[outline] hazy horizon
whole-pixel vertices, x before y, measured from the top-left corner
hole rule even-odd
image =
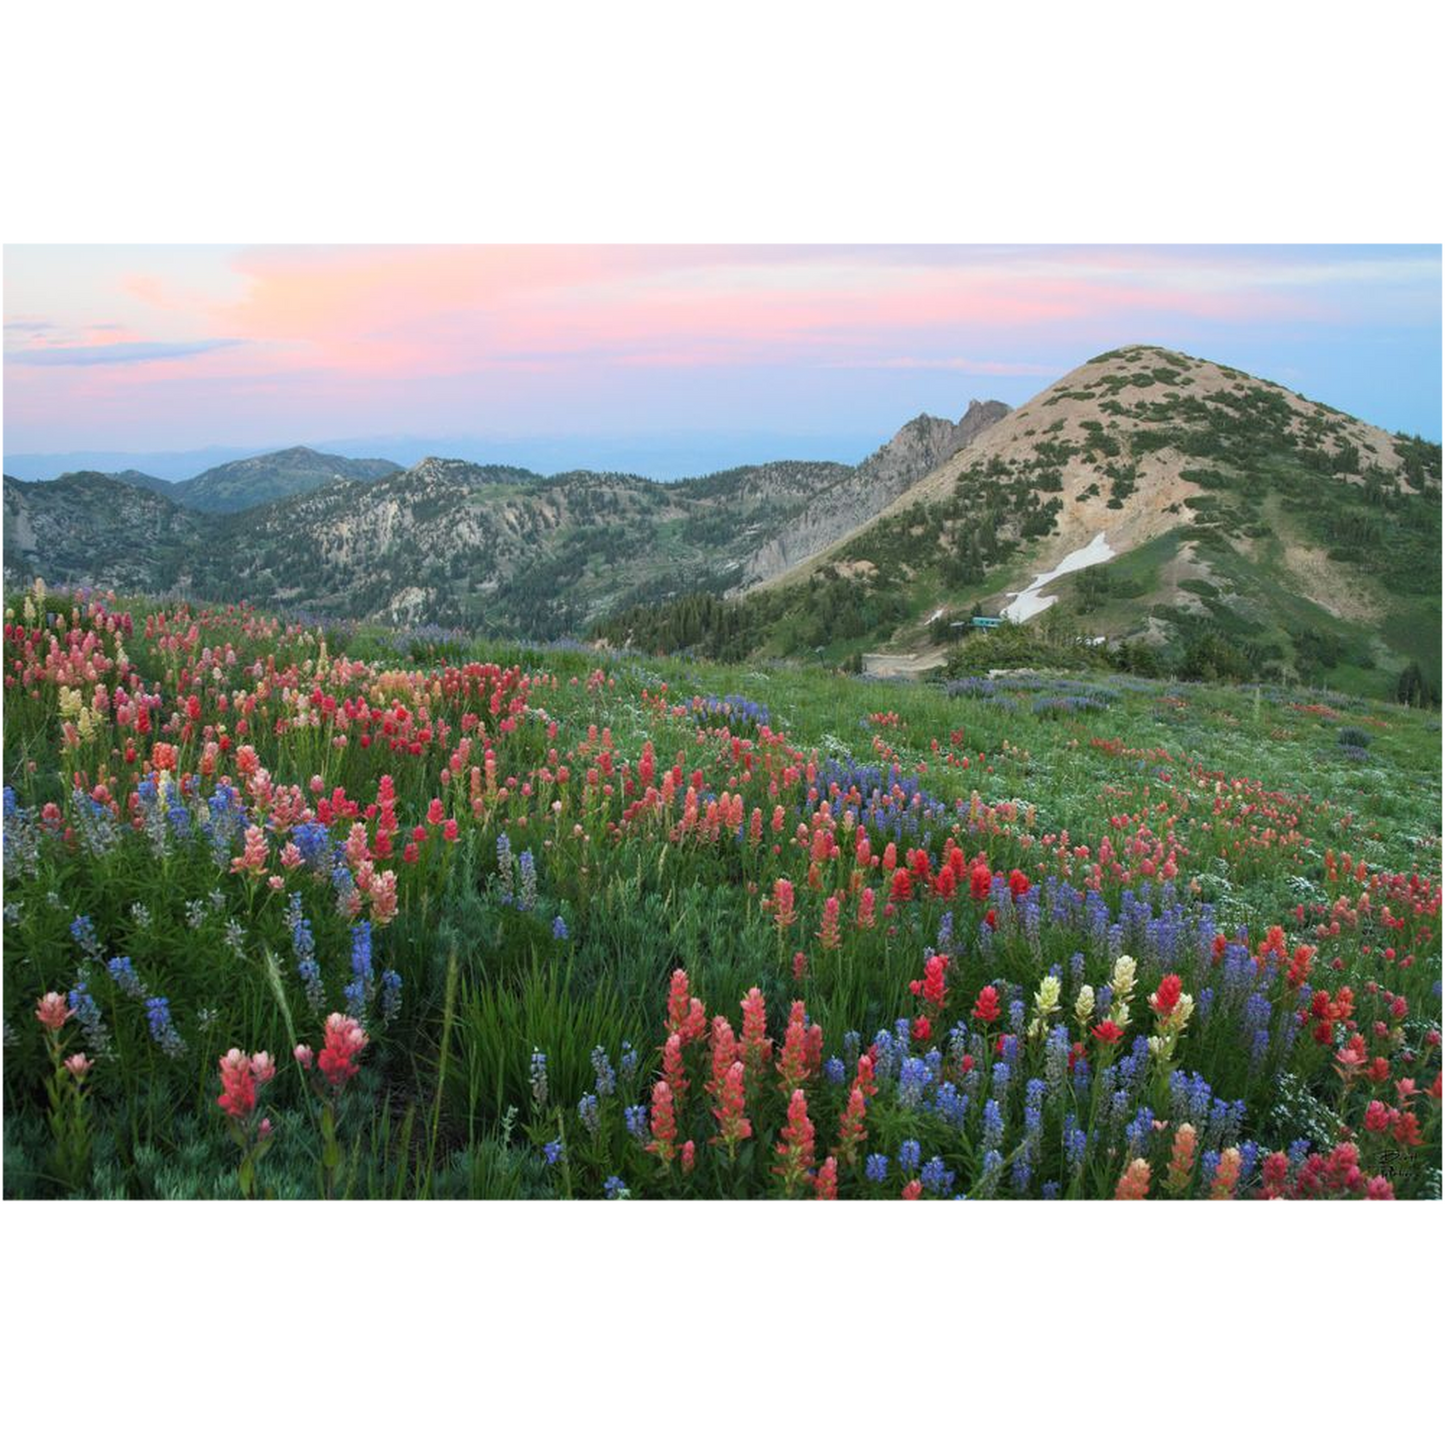
[[[642,438],[602,435],[567,435],[502,438],[454,436],[383,436],[285,440],[257,447],[213,446],[175,450],[131,451],[103,448],[38,453],[18,452],[4,456],[4,473],[23,481],[50,480],[64,472],[91,470],[106,472],[134,470],[177,483],[223,463],[300,447],[355,458],[383,458],[408,467],[431,455],[489,465],[517,466],[544,474],[581,470],[623,472],[665,481],[705,475],[739,466],[778,461],[831,461],[854,466],[890,438],[886,436],[838,434],[828,438],[788,433],[651,435]]]

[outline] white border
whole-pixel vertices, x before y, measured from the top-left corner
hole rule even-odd
[[[546,4],[519,14],[442,5],[254,3],[207,13],[192,3],[80,4],[6,18],[0,235],[15,240],[512,240],[1439,241],[1437,28],[1416,4],[1039,5],[982,9],[912,3]],[[60,1430],[189,1442],[220,1431],[355,1440],[422,1437],[434,1425],[505,1438],[769,1438],[797,1433],[974,1435],[997,1421],[1013,1439],[1123,1433],[1260,1437],[1310,1421],[1403,1434],[1430,1418],[1441,1275],[1439,1207],[1151,1210],[977,1206],[947,1209],[587,1206],[49,1207],[3,1204],[5,1421],[26,1441]]]

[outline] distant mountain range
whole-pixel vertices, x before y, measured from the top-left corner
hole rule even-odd
[[[612,471],[539,472],[431,457],[408,468],[297,449],[220,465],[174,487],[142,473],[77,472],[41,484],[5,479],[5,577],[255,603],[404,625],[432,622],[544,639],[593,630],[615,643],[665,650],[688,646],[730,657],[893,650],[932,666],[972,611],[1067,620],[1064,629],[1175,650],[1211,632],[1267,669],[1367,691],[1388,671],[1418,660],[1438,684],[1440,633],[1440,446],[1389,433],[1236,370],[1149,345],[1100,355],[1013,411],[999,402],[974,402],[957,421],[920,415],[859,465],[783,460],[667,483]]]
[[[201,597],[292,605],[338,616],[460,623],[546,637],[584,628],[606,612],[703,588],[735,591],[838,539],[1004,415],[1004,404],[975,402],[958,423],[920,415],[857,467],[829,462],[772,462],[664,484],[626,473],[578,471],[547,477],[525,469],[430,458],[404,470],[297,449],[220,467],[174,487],[87,471],[36,484],[5,478],[6,575],[157,591],[182,590]],[[260,500],[289,484],[291,496]]]
[[[239,511],[320,488],[328,483],[346,480],[373,480],[400,470],[396,463],[380,459],[355,459],[298,446],[276,452],[224,462],[183,481],[173,482],[133,469],[97,472],[86,470],[62,473],[55,481],[68,481],[95,475],[153,492],[194,511],[217,513]]]

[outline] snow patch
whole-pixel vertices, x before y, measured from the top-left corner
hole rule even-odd
[[[1088,545],[1069,554],[1052,570],[1039,576],[1023,591],[1010,595],[1015,599],[1002,609],[1002,617],[1014,622],[1023,622],[1047,609],[1057,599],[1038,595],[1043,588],[1064,575],[1111,560],[1116,555],[1106,542],[1106,533],[1100,533]]]

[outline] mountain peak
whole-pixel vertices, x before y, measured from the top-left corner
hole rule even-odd
[[[863,619],[900,595],[927,599],[928,610],[867,643],[922,649],[941,663],[943,645],[933,632],[975,609],[996,616],[1023,594],[1031,596],[1030,613],[1056,608],[1081,617],[1080,632],[1144,642],[1176,657],[1208,633],[1227,638],[1236,656],[1251,656],[1256,674],[1352,683],[1373,670],[1392,676],[1411,659],[1438,669],[1438,629],[1440,448],[1394,435],[1242,370],[1144,342],[1097,355],[990,425],[963,453],[950,456],[821,555],[775,582],[781,590],[805,581],[848,586],[847,615]],[[807,605],[843,607],[842,601],[806,593]]]
[[[312,491],[337,481],[374,481],[401,469],[395,463],[382,459],[357,459],[318,452],[312,448],[300,445],[279,451],[227,462],[176,486],[175,495],[185,506],[204,512],[233,512]]]

